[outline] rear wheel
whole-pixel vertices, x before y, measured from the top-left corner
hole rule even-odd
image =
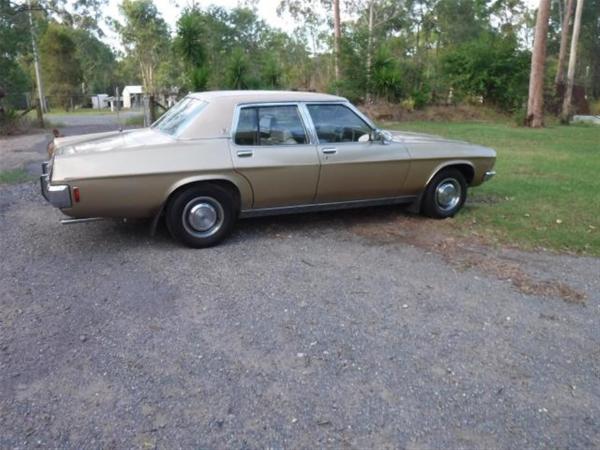
[[[467,184],[464,175],[457,169],[450,168],[444,169],[434,176],[424,192],[421,211],[425,215],[429,217],[441,219],[454,216],[462,207],[466,199],[467,193]]]
[[[231,192],[225,188],[215,185],[208,184],[193,186],[177,193],[168,203],[166,213],[166,222],[170,233],[173,237],[186,245],[196,248],[210,247],[219,243],[231,232],[235,219],[235,210],[233,196]]]

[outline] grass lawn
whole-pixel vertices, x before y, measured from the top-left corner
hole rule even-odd
[[[15,184],[20,183],[31,180],[33,177],[28,174],[24,169],[13,169],[15,170],[0,171],[0,184]]]
[[[457,123],[408,122],[385,124],[385,127],[400,130],[423,132],[469,141],[497,149],[496,178],[480,187],[470,190],[470,199],[463,212],[456,216],[455,223],[460,232],[479,234],[491,240],[515,245],[528,249],[541,247],[561,251],[600,256],[600,127],[591,125],[551,126],[545,129],[535,130],[494,123]]]

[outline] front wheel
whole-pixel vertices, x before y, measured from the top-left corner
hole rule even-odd
[[[435,175],[425,190],[423,197],[421,210],[424,215],[434,218],[441,219],[452,217],[461,209],[466,199],[467,193],[467,184],[464,176],[458,169],[449,168],[441,171]]]
[[[167,226],[171,235],[186,245],[196,248],[210,247],[219,243],[231,232],[235,219],[235,210],[232,192],[219,186],[206,184],[190,187],[176,194],[168,203],[166,213]]]

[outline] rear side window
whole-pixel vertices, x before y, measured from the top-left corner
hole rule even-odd
[[[367,140],[372,128],[348,107],[338,104],[314,104],[307,106],[316,130],[318,138],[320,143],[328,143],[357,142]]]
[[[237,128],[235,134],[235,143],[238,145],[264,146],[283,145],[293,145],[306,144],[308,141],[305,129],[298,111],[297,106],[291,105],[284,105],[280,106],[250,107],[241,108]]]

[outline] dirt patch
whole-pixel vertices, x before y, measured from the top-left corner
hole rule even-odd
[[[376,121],[388,122],[405,121],[431,121],[454,122],[477,121],[497,121],[502,122],[510,121],[510,118],[488,107],[480,105],[469,105],[429,106],[421,110],[408,110],[403,108],[398,104],[383,102],[364,104],[360,106],[360,110]]]
[[[457,236],[451,219],[441,222],[436,222],[413,216],[398,216],[385,223],[364,223],[353,225],[350,229],[356,234],[378,243],[392,243],[400,241],[440,255],[445,261],[453,266],[463,270],[475,268],[488,275],[510,282],[516,289],[525,294],[560,298],[569,303],[585,304],[586,295],[560,280],[540,280],[526,271],[523,264],[514,260],[502,256],[479,235],[472,235],[468,237]]]

